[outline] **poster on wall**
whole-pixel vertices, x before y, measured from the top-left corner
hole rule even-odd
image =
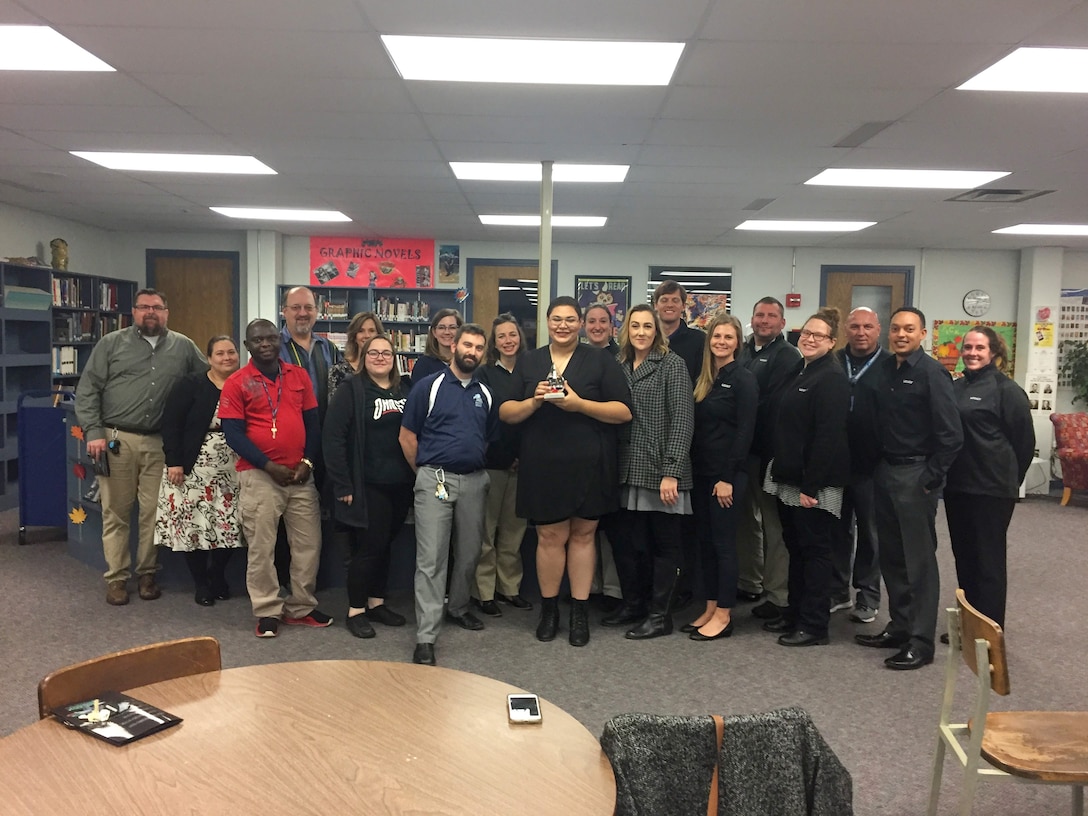
[[[1063,377],[1060,373],[1064,358],[1064,346],[1067,342],[1076,343],[1088,343],[1088,289],[1062,289],[1061,294],[1058,328],[1058,356],[1059,386],[1069,387],[1071,384],[1067,377]]]
[[[719,314],[730,314],[731,302],[731,294],[688,293],[686,308],[686,322],[690,327],[705,330],[710,321]]]
[[[944,365],[955,378],[961,377],[964,367],[960,354],[963,337],[971,327],[978,325],[990,327],[1004,340],[1009,352],[1009,357],[1006,372],[1011,378],[1014,374],[1016,322],[971,321],[955,320],[934,320],[932,335],[932,356]]]
[[[623,322],[630,304],[631,277],[591,277],[576,275],[574,279],[575,297],[583,312],[590,306],[603,305],[611,314],[614,327],[619,328]]]
[[[430,289],[434,287],[434,241],[430,239],[396,239],[345,237],[310,236],[310,282],[312,286]]]
[[[460,260],[460,250],[459,245],[440,245],[437,275],[437,285],[456,288],[461,286]]]

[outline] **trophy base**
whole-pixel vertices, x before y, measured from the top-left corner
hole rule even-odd
[[[564,391],[559,391],[557,392],[551,392],[544,395],[543,399],[548,400],[555,400],[564,399],[566,395]]]

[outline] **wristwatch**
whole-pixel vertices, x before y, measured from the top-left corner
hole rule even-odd
[[[300,463],[308,466],[311,471],[315,470],[314,469],[314,465],[312,461],[307,458],[301,458]]]

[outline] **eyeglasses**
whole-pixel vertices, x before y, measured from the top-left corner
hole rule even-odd
[[[287,306],[287,310],[293,312],[297,313],[302,311],[309,312],[316,312],[316,306],[308,304],[304,305],[296,305]]]
[[[383,359],[387,360],[392,359],[394,355],[392,351],[384,350],[369,350],[365,353],[367,357],[374,360]]]
[[[802,330],[800,333],[800,338],[803,339],[830,340],[832,335],[806,330]]]
[[[438,325],[435,327],[435,331],[456,331],[458,327],[455,323],[450,325]]]
[[[563,317],[553,316],[549,318],[549,323],[554,326],[558,326],[562,325],[573,326],[578,324],[579,320],[577,317]]]
[[[162,312],[166,311],[168,307],[161,305],[156,305],[138,304],[133,307],[135,311],[146,312],[144,311]]]

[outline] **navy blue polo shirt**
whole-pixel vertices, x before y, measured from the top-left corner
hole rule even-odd
[[[490,391],[475,378],[465,385],[447,368],[413,384],[404,409],[402,425],[419,437],[416,464],[440,467],[455,474],[465,474],[484,469],[488,442],[496,436],[498,425],[498,406]]]

